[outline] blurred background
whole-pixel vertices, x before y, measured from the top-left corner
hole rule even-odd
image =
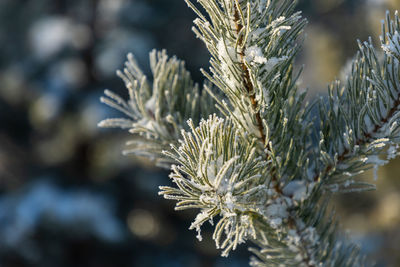
[[[193,212],[174,212],[174,202],[164,200],[157,195],[159,185],[169,184],[168,172],[154,168],[151,162],[121,155],[125,140],[130,138],[128,132],[98,129],[97,122],[104,118],[118,115],[98,101],[104,89],[109,88],[123,95],[127,94],[122,82],[116,77],[115,70],[122,68],[126,53],[133,52],[145,71],[149,72],[148,53],[152,48],[166,48],[170,55],[174,54],[187,61],[187,66],[198,83],[203,79],[198,69],[207,66],[208,54],[201,42],[195,39],[190,29],[194,15],[181,0],[0,0],[0,267],[38,266],[43,267],[99,267],[124,266],[191,267],[248,266],[249,254],[245,248],[239,249],[226,259],[219,256],[210,237],[211,229],[205,229],[205,240],[200,243],[188,228],[193,217]],[[371,36],[377,41],[380,33],[380,20],[384,17],[386,8],[392,11],[400,7],[400,0],[300,0],[299,8],[310,21],[298,64],[306,66],[300,86],[310,88],[310,97],[325,92],[328,82],[341,77],[342,69],[357,50],[356,39],[364,40]],[[345,229],[352,230],[350,235],[379,266],[400,266],[400,160],[395,160],[379,170],[378,191],[337,197],[336,209]],[[368,173],[363,179],[373,182],[372,174]]]

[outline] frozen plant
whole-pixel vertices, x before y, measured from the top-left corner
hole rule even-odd
[[[396,156],[400,139],[400,83],[399,79],[400,41],[400,21],[396,13],[393,21],[388,13],[384,23],[380,49],[375,49],[371,40],[359,43],[359,50],[353,61],[345,82],[335,81],[329,88],[327,98],[317,99],[311,106],[304,103],[305,93],[298,92],[297,83],[299,75],[293,69],[293,62],[299,49],[297,40],[307,22],[295,10],[295,0],[198,0],[196,4],[185,0],[197,15],[193,30],[198,38],[203,41],[211,55],[209,70],[201,70],[206,80],[201,88],[193,82],[182,61],[167,56],[165,51],[150,53],[150,63],[153,77],[150,81],[142,72],[131,54],[124,70],[117,74],[124,80],[129,93],[128,101],[106,90],[103,102],[125,113],[125,118],[109,119],[100,122],[100,127],[118,127],[126,129],[137,136],[126,152],[148,156],[160,165],[171,169],[170,178],[175,186],[160,186],[160,193],[164,198],[176,201],[176,210],[196,209],[198,214],[190,226],[201,240],[201,226],[207,222],[214,226],[213,238],[222,255],[227,256],[241,244],[249,244],[254,255],[250,260],[250,266],[368,266],[370,262],[360,253],[358,248],[339,231],[332,211],[326,209],[333,193],[356,192],[375,189],[373,185],[357,180],[357,175],[369,168],[383,165]]]

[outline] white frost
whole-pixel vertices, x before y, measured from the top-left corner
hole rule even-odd
[[[377,173],[379,165],[380,166],[384,165],[389,161],[381,159],[380,159],[378,155],[370,155],[372,156],[368,156],[368,161],[367,159],[366,163],[373,164],[374,166],[374,180],[376,181],[378,177]]]
[[[223,165],[223,155],[221,155],[215,160],[210,160],[207,166],[207,178],[210,183],[214,186],[216,186],[215,183],[215,179],[218,172],[222,167]]]
[[[250,133],[254,134],[256,137],[260,138],[261,136],[260,132],[257,126],[255,124],[254,126],[253,120],[248,113],[246,113],[239,110],[241,109],[236,108],[233,113],[236,117]]]
[[[233,193],[229,192],[225,195],[225,204],[228,209],[232,212],[234,210],[235,206],[236,198],[231,194]]]
[[[282,218],[273,218],[275,219],[271,219],[270,222],[271,227],[275,229],[279,227],[280,225],[281,227],[282,222]]]
[[[267,60],[264,56],[260,47],[256,46],[249,46],[245,51],[245,59],[249,64],[253,65],[258,64],[262,64],[267,62]]]
[[[289,182],[283,189],[283,192],[285,196],[291,197],[296,201],[300,201],[304,200],[307,196],[307,187],[304,181],[300,181],[296,180],[298,181],[293,181]]]
[[[268,206],[266,210],[266,215],[270,217],[276,217],[287,218],[288,215],[287,208],[286,206],[277,204],[273,204],[269,206]]]
[[[387,159],[389,160],[394,159],[397,155],[397,151],[399,147],[399,145],[395,144],[397,145],[391,145],[388,150],[387,152],[388,154]]]
[[[388,32],[388,40],[386,44],[382,44],[381,46],[385,53],[391,56],[400,56],[400,35],[398,31],[394,31],[396,32],[391,36]]]
[[[308,241],[308,245],[313,246],[317,245],[319,242],[319,236],[315,228],[313,227],[307,227],[303,232],[303,239]]]
[[[287,202],[290,202],[290,199],[286,199],[285,197],[281,197],[274,200],[273,199],[273,203],[269,204],[262,213],[267,219],[269,223],[272,228],[277,228],[282,224],[283,220],[288,218],[289,214],[287,208],[288,210],[288,206]]]
[[[282,16],[271,22],[272,23],[268,26],[272,28],[272,35],[279,36],[283,34],[285,32],[291,29],[291,26],[287,25],[283,25],[286,19],[286,17]]]
[[[368,163],[376,165],[381,166],[387,163],[387,160],[380,159],[378,155],[370,155],[369,157],[368,155],[368,160],[365,162]]]
[[[287,59],[287,56],[282,56],[284,57],[276,58],[278,57],[273,57],[269,58],[263,67],[268,73],[272,71],[277,65],[281,63]]]
[[[237,54],[235,49],[234,46],[224,43],[226,42],[222,39],[221,38],[218,42],[217,46],[218,52],[218,57],[221,62],[221,69],[225,79],[225,81],[229,87],[233,89],[237,87],[237,82],[232,73],[232,71],[230,67],[236,60],[237,62]]]
[[[195,229],[197,231],[197,235],[196,238],[200,241],[202,241],[201,231],[201,227],[203,223],[207,220],[208,220],[208,216],[209,218],[207,211],[203,210],[201,213],[197,214],[197,215],[194,222],[193,222],[189,228],[189,230]]]

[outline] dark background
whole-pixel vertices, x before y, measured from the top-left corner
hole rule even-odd
[[[130,137],[126,131],[97,129],[97,121],[118,114],[98,101],[105,87],[127,96],[122,82],[115,76],[115,70],[122,68],[126,53],[133,52],[148,73],[148,52],[153,48],[166,48],[169,54],[184,59],[195,80],[199,82],[203,79],[198,69],[208,65],[208,54],[201,42],[195,38],[190,29],[194,15],[181,0],[0,0],[0,267],[38,266],[43,267],[94,267],[133,266],[148,267],[247,266],[249,254],[243,246],[226,258],[220,258],[210,237],[211,228],[204,228],[205,240],[200,243],[188,228],[194,217],[194,212],[175,212],[171,201],[164,200],[157,195],[159,185],[169,184],[168,172],[154,168],[150,161],[120,155],[125,143]],[[298,65],[305,64],[305,69],[300,86],[310,88],[310,97],[325,90],[327,83],[336,77],[340,78],[341,69],[356,51],[356,39],[365,40],[369,35],[378,40],[380,24],[386,9],[393,11],[400,6],[399,1],[371,0],[301,0],[299,8],[309,20],[303,50],[298,60]],[[344,228],[352,231],[351,236],[371,258],[378,261],[379,266],[400,266],[400,196],[399,161],[394,161],[379,172],[378,192],[338,196],[336,206]],[[368,173],[364,178],[368,181],[373,181]]]

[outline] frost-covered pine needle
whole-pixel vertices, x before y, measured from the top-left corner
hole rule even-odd
[[[227,256],[241,244],[253,244],[250,265],[255,267],[286,266],[368,266],[371,261],[365,259],[357,247],[340,233],[332,211],[328,207],[331,193],[354,193],[373,189],[375,185],[357,180],[357,175],[372,167],[377,175],[378,168],[397,156],[400,140],[400,20],[396,12],[393,20],[388,12],[382,26],[383,31],[379,50],[374,48],[372,38],[365,42],[358,41],[359,51],[349,66],[342,80],[330,84],[327,97],[316,100],[313,105],[304,104],[305,92],[301,93],[297,86],[299,74],[294,71],[293,62],[299,48],[299,39],[306,24],[300,13],[295,11],[296,0],[197,0],[196,4],[185,0],[196,14],[194,32],[210,51],[210,69],[201,71],[206,78],[202,90],[193,82],[182,61],[166,55],[166,51],[150,52],[151,80],[141,71],[133,56],[129,54],[124,70],[118,72],[128,90],[128,100],[107,90],[101,101],[122,113],[124,117],[103,120],[98,126],[128,129],[136,138],[128,143],[132,148],[126,151],[147,156],[171,170],[170,178],[175,186],[160,186],[160,193],[164,198],[176,201],[176,210],[194,209],[198,212],[189,228],[196,231],[198,240],[202,240],[201,227],[207,222],[214,226],[213,239],[222,256]]]

